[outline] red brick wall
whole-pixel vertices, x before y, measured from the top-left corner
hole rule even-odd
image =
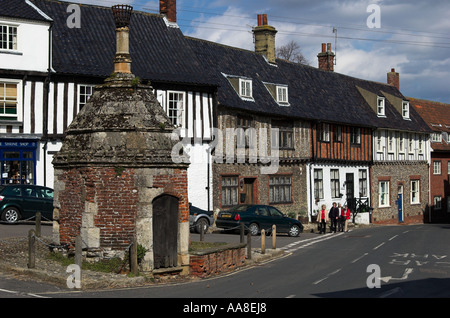
[[[163,188],[165,194],[173,195],[179,199],[179,209],[180,223],[189,222],[189,208],[188,193],[187,170],[183,169],[175,169],[173,174],[166,174],[158,175],[154,177],[153,186],[156,188]]]
[[[119,169],[99,167],[91,167],[66,170],[57,176],[58,180],[66,185],[64,190],[59,192],[59,199],[60,209],[59,213],[60,231],[60,243],[73,247],[76,236],[80,235],[80,229],[82,225],[82,216],[86,208],[86,202],[96,205],[97,211],[94,221],[94,226],[100,229],[100,246],[116,249],[123,249],[129,246],[136,230],[136,219],[139,201],[139,188],[136,184],[135,175],[140,173],[135,169]],[[181,169],[175,169],[172,174],[168,173],[153,176],[153,187],[162,188],[164,193],[172,195],[179,198],[179,222],[189,222],[189,207],[187,189],[187,170]],[[171,169],[162,169],[166,172]]]
[[[135,222],[138,199],[138,193],[134,185],[134,169],[120,170],[116,170],[112,168],[82,168],[80,169],[73,169],[65,171],[58,179],[65,183],[65,190],[59,193],[60,211],[60,240],[61,244],[67,243],[72,246],[76,236],[80,234],[82,215],[85,210],[85,202],[97,204],[97,214],[94,221],[95,226],[101,229],[100,240],[101,246],[106,246],[116,248],[122,248],[129,245],[135,232]]]
[[[245,246],[240,248],[236,248],[223,250],[202,255],[190,255],[190,271],[192,276],[196,276],[202,278],[212,275],[218,274],[230,271],[244,265],[245,262],[246,250]]]

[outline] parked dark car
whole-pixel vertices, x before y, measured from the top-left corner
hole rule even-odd
[[[25,220],[35,217],[37,212],[41,212],[42,220],[52,220],[53,214],[53,189],[45,187],[32,185],[0,185],[0,219],[9,223],[15,223],[20,220]]]
[[[273,225],[275,224],[277,233],[287,233],[291,236],[298,236],[303,230],[303,226],[300,221],[288,217],[274,207],[265,205],[238,205],[226,211],[219,212],[216,222],[216,227],[227,229],[237,229],[240,227],[240,223],[243,222],[246,228],[250,231],[252,235],[258,235],[263,228],[266,231],[271,231]]]
[[[200,232],[203,227],[203,233],[206,233],[209,227],[213,225],[214,221],[214,219],[213,212],[207,211],[196,207],[191,204],[189,205],[190,211],[190,226],[195,232],[200,233]]]

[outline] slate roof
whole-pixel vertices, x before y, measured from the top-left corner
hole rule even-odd
[[[116,50],[115,25],[111,8],[91,5],[80,5],[81,28],[69,28],[66,21],[70,14],[65,11],[70,3],[66,2],[49,0],[32,0],[34,4],[47,14],[54,19],[53,34],[53,69],[59,74],[75,74],[92,76],[107,77],[113,72],[113,60]],[[130,23],[130,52],[132,60],[132,73],[142,79],[161,82],[171,82],[195,85],[214,85],[207,75],[198,72],[200,63],[189,47],[182,33],[178,28],[168,27],[161,15],[133,11]]]
[[[30,20],[39,21],[44,21],[48,22],[50,21],[46,15],[41,13],[35,8],[34,8],[32,4],[28,3],[24,0],[0,0],[0,16],[14,18]]]
[[[359,87],[378,95],[389,94],[402,100],[408,100],[392,85],[359,79],[333,72],[324,71],[310,66],[294,63],[279,59],[276,60],[276,66],[269,64],[264,57],[254,52],[231,47],[193,38],[188,38],[196,53],[202,62],[204,70],[212,73],[220,84],[218,95],[218,102],[227,107],[269,115],[339,123],[353,125],[410,131],[429,131],[427,126],[414,109],[410,109],[411,120],[405,120],[386,97],[386,118],[379,118],[372,108],[357,89]],[[253,92],[254,102],[241,99],[224,74],[244,77],[253,79]],[[288,85],[289,100],[290,106],[279,106],[262,82]]]
[[[218,104],[231,108],[274,116],[331,122],[377,128],[429,132],[429,128],[412,106],[410,110],[410,120],[404,120],[400,112],[391,103],[392,99],[407,100],[395,87],[387,84],[359,79],[333,72],[329,72],[308,66],[277,59],[276,66],[269,64],[264,57],[252,51],[244,50],[184,36],[178,28],[168,27],[161,15],[133,11],[130,24],[130,52],[132,60],[132,72],[143,79],[152,81],[218,87]],[[66,21],[70,14],[67,10],[69,2],[50,0],[29,0],[54,20],[53,31],[53,69],[59,74],[106,77],[113,72],[113,59],[115,52],[115,27],[111,8],[91,5],[81,5],[81,28],[69,28]],[[240,98],[224,74],[251,78],[253,82],[253,91],[254,101],[246,101]],[[281,106],[275,101],[263,82],[288,85],[290,106]],[[380,96],[388,95],[393,98],[386,98],[386,118],[378,118],[373,107],[361,93],[361,89]],[[11,0],[15,4],[23,4],[26,0]],[[30,15],[18,9],[17,14]]]

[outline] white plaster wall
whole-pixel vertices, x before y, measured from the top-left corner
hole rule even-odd
[[[213,210],[212,203],[212,171],[211,160],[207,161],[210,156],[208,151],[209,147],[208,144],[201,144],[197,143],[193,145],[186,145],[186,152],[189,154],[191,163],[188,169],[188,193],[189,201],[192,205],[204,210],[208,210],[208,190],[205,188],[209,185],[209,210]],[[209,171],[209,179],[208,176],[208,169]]]
[[[47,72],[48,68],[49,41],[48,24],[28,21],[23,21],[12,19],[2,18],[0,20],[0,24],[4,25],[17,26],[17,50],[13,51],[5,50],[0,50],[0,68],[5,69]]]
[[[355,197],[359,198],[359,170],[364,168],[367,172],[367,194],[370,200],[370,183],[369,166],[349,166],[325,164],[313,164],[307,169],[308,175],[308,196],[309,198],[308,203],[309,211],[319,210],[323,204],[325,204],[328,212],[332,205],[333,202],[344,205],[347,201],[346,192],[346,185],[344,185],[347,173],[353,173],[354,177],[354,193]],[[316,204],[314,196],[314,169],[323,169],[323,199],[320,199]],[[331,191],[331,169],[339,169],[339,175],[340,193],[343,194],[342,198],[332,198]]]

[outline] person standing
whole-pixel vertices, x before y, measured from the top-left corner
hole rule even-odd
[[[351,213],[350,210],[347,205],[344,205],[344,210],[343,208],[345,219],[344,228],[344,232],[348,232],[348,228],[347,230],[348,225],[348,221],[350,218]]]
[[[317,222],[318,222],[320,227],[320,231],[319,234],[325,233],[326,231],[326,224],[328,220],[328,215],[326,212],[326,206],[324,203],[322,206],[322,209],[318,212],[317,217]]]
[[[335,234],[337,229],[337,224],[339,216],[339,211],[337,207],[335,202],[333,202],[333,205],[331,209],[330,210],[329,215],[328,215],[331,222],[330,231],[333,231]]]
[[[339,232],[343,232],[344,230],[345,217],[344,214],[344,209],[341,205],[341,203],[338,203],[338,216],[339,214],[338,221],[338,230]]]

